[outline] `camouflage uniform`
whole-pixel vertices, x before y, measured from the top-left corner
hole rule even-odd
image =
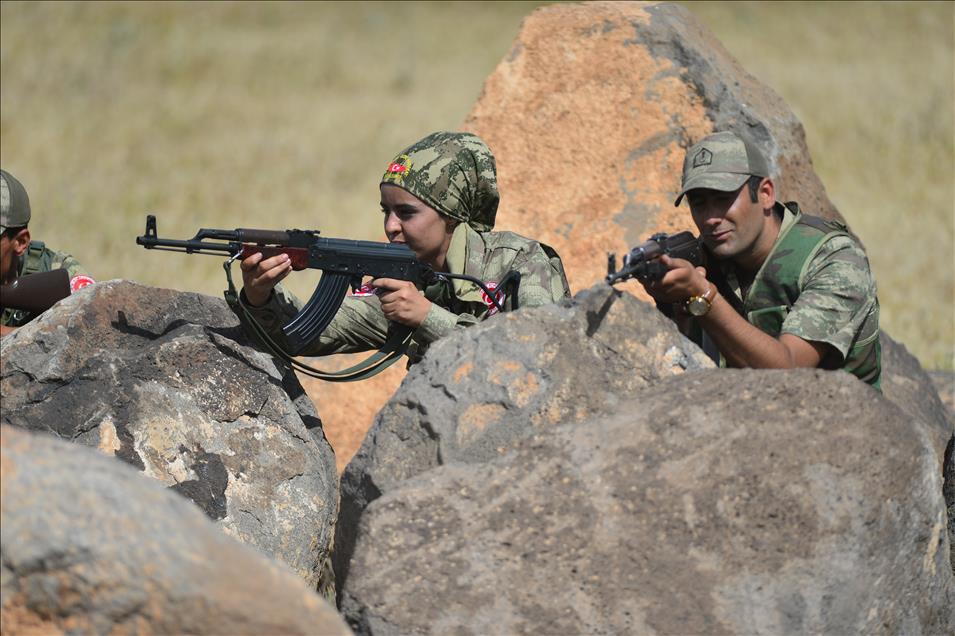
[[[69,272],[71,292],[94,282],[87,272],[74,257],[69,254],[48,249],[42,241],[31,241],[28,251],[21,257],[18,268],[18,277],[64,268]],[[29,322],[35,318],[36,314],[20,310],[5,309],[0,316],[0,323],[4,326],[19,327]]]
[[[721,294],[747,321],[775,338],[787,332],[809,342],[827,343],[835,350],[820,362],[820,368],[843,369],[880,390],[881,354],[879,339],[879,307],[875,285],[864,250],[844,225],[802,214],[795,203],[776,204],[775,211],[781,220],[779,233],[769,254],[747,290],[741,289],[732,260],[708,259],[718,265],[709,267],[708,277],[715,282]],[[770,174],[768,163],[758,148],[743,136],[725,131],[709,135],[689,149],[684,160],[682,186],[675,205],[689,192],[696,189],[732,192],[744,187],[753,176],[759,181]],[[695,320],[690,320],[689,335],[712,357],[725,366],[725,361],[713,343]]]
[[[21,255],[16,263],[16,278],[57,269],[67,269],[70,276],[70,289],[74,291],[94,282],[75,258],[68,254],[56,252],[49,249],[41,241],[31,241],[27,250]],[[28,226],[31,216],[29,197],[24,187],[15,177],[5,170],[0,169],[0,232],[17,231]],[[0,326],[19,327],[36,317],[36,314],[22,310],[4,309],[0,315]]]
[[[803,216],[795,203],[777,204],[777,212],[783,219],[778,236],[768,257],[748,288],[741,289],[732,260],[717,261],[718,271],[711,274],[723,296],[752,324],[775,338],[786,332],[807,341],[830,344],[837,353],[828,355],[820,364],[820,368],[843,368],[880,390],[881,356],[879,341],[879,304],[867,257],[859,242],[840,224]],[[808,249],[791,260],[794,233],[801,230],[809,236]],[[703,348],[712,353],[716,349],[700,329]],[[808,223],[814,224],[815,228],[799,228]]]
[[[509,270],[516,270],[522,274],[517,295],[518,306],[537,306],[570,296],[569,288],[559,256],[550,247],[510,232],[492,232],[499,199],[494,158],[487,146],[477,136],[466,133],[439,132],[428,136],[400,153],[386,168],[382,182],[399,186],[442,214],[458,221],[446,257],[448,272],[474,276],[493,289]],[[431,285],[421,291],[433,304],[425,320],[416,330],[408,354],[410,364],[418,361],[431,343],[453,331],[479,322],[497,312],[492,302],[478,286],[468,281],[452,280]],[[376,295],[367,286],[354,295],[346,297],[338,313],[319,338],[303,351],[301,355],[313,356],[379,349],[388,336],[389,322],[381,312]],[[252,315],[279,345],[289,348],[281,329],[298,311],[302,304],[279,284],[265,306],[256,308],[244,303]],[[500,291],[497,298],[506,309],[513,300]]]

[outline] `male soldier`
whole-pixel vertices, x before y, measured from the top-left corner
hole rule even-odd
[[[494,292],[505,309],[514,299],[521,306],[543,305],[570,296],[560,257],[548,246],[512,232],[492,232],[499,200],[494,156],[485,143],[472,133],[436,132],[405,149],[387,165],[379,187],[384,230],[389,242],[408,245],[418,259],[437,271],[472,276],[484,282],[492,291],[511,269],[522,274],[515,299],[505,289]],[[478,323],[498,311],[494,303],[477,285],[466,281],[437,282],[419,291],[413,282],[383,278],[371,282],[345,301],[323,334],[300,354],[312,356],[373,350],[385,343],[391,321],[414,329],[413,343],[407,352],[411,363],[418,361],[431,343],[455,330]],[[242,260],[244,285],[240,300],[274,340],[286,347],[281,327],[295,315],[300,305],[276,284],[293,270],[286,254],[264,259],[259,253]]]
[[[46,247],[43,242],[31,240],[28,224],[32,215],[27,192],[21,183],[5,170],[0,170],[0,234],[0,284],[11,284],[22,276],[64,268],[69,272],[71,293],[96,281],[88,275],[75,258],[68,254],[56,252]],[[0,336],[6,335],[35,318],[36,314],[20,310],[4,309],[0,318]]]
[[[689,149],[684,162],[682,188],[676,200],[677,207],[685,194],[704,249],[707,266],[694,268],[688,261],[663,256],[660,261],[670,269],[660,282],[643,284],[665,312],[673,302],[672,314],[685,333],[725,366],[760,368],[814,367],[846,370],[880,391],[881,366],[876,288],[864,250],[843,224],[803,214],[796,203],[779,204],[765,158],[751,142],[731,132],[720,132],[707,137]]]

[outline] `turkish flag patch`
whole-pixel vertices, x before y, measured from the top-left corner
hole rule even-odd
[[[502,291],[495,292],[498,283],[495,281],[488,281],[485,286],[491,291],[494,292],[494,297],[498,304],[503,304],[506,294]],[[489,307],[488,316],[495,315],[498,311],[498,309],[494,302],[488,294],[482,290],[482,298],[485,303]]]
[[[370,283],[367,283],[362,285],[359,289],[353,292],[352,295],[358,297],[363,297],[372,296],[377,294],[377,288],[373,287]]]
[[[74,293],[80,289],[87,286],[94,284],[95,280],[88,276],[84,275],[77,275],[70,280],[70,287],[71,293]]]

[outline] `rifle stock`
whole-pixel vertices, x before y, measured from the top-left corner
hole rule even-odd
[[[60,300],[70,295],[70,279],[69,272],[65,269],[57,269],[46,272],[39,272],[20,277],[10,284],[0,286],[0,307],[7,309],[23,310],[31,313],[40,313],[47,310]]]

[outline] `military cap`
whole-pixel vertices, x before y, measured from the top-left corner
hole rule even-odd
[[[17,228],[27,226],[29,222],[31,214],[29,199],[26,190],[18,180],[5,170],[0,169],[0,232],[4,232],[9,228]]]
[[[682,188],[673,205],[678,206],[686,193],[691,190],[701,188],[728,192],[738,190],[750,176],[769,177],[769,170],[767,161],[752,142],[733,132],[726,131],[709,135],[688,150],[683,164]]]
[[[435,132],[405,149],[387,165],[381,182],[401,187],[443,215],[465,223],[481,233],[493,229],[499,201],[494,157],[487,145],[475,134],[459,132]]]

